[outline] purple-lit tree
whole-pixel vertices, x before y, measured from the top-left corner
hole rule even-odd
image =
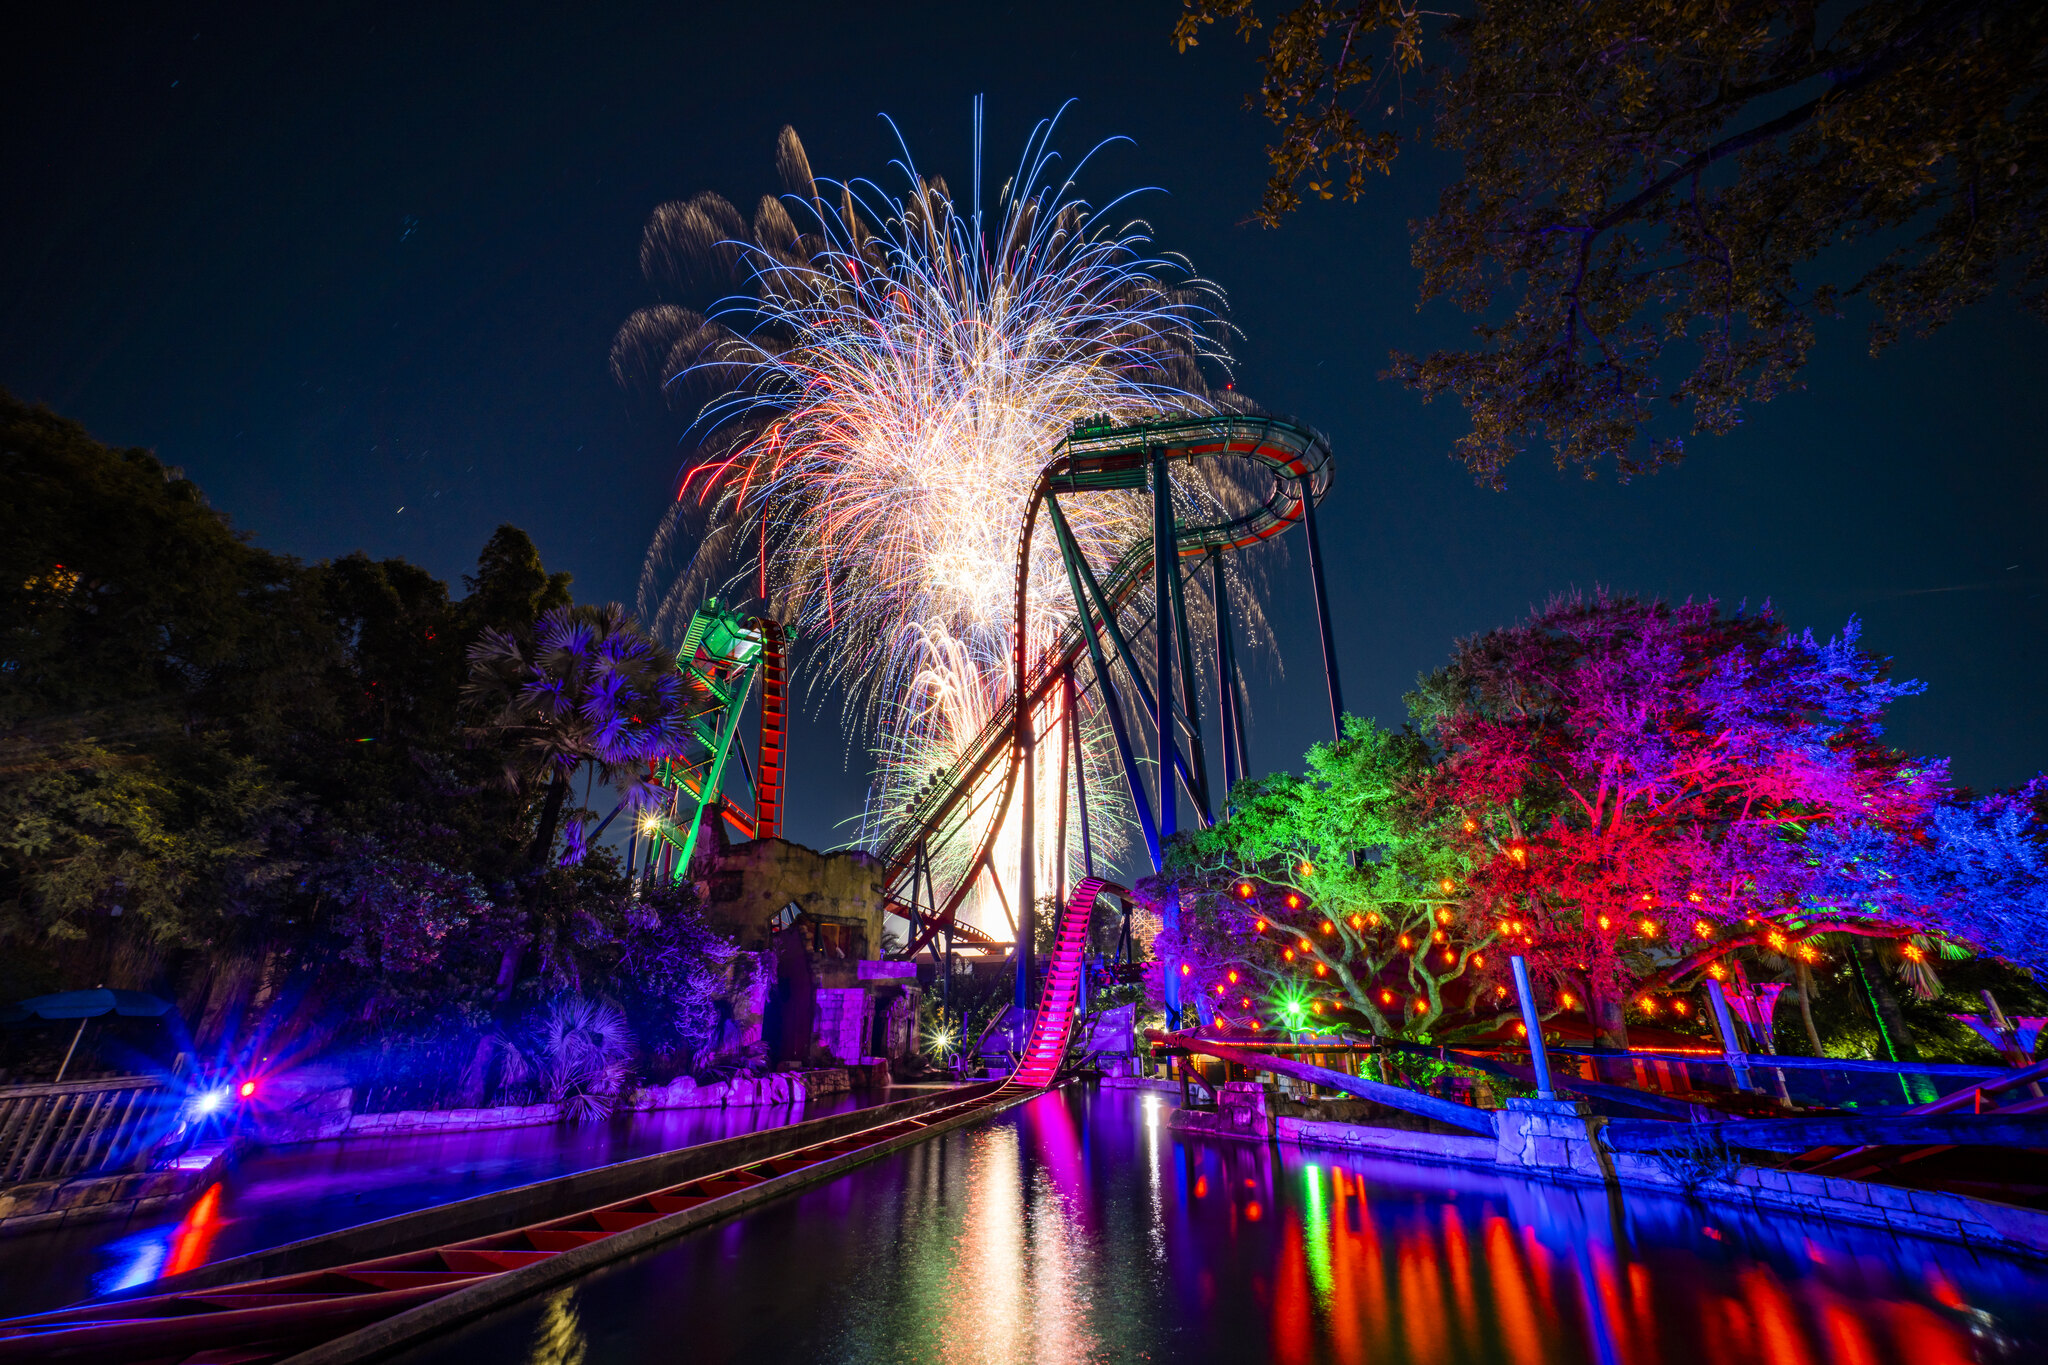
[[[1938,927],[1927,904],[1907,894],[1844,899],[1843,880],[1861,875],[1856,852],[1899,847],[1923,826],[1947,787],[1943,764],[1914,762],[1878,744],[1885,707],[1921,686],[1887,681],[1885,663],[1860,649],[1854,621],[1831,642],[1788,631],[1769,610],[1724,617],[1712,601],[1677,605],[1605,596],[1557,601],[1526,624],[1462,642],[1449,666],[1426,678],[1410,704],[1442,752],[1429,797],[1471,868],[1457,893],[1466,934],[1492,926],[1564,997],[1585,1000],[1601,1042],[1624,1047],[1630,995],[1677,980],[1737,947],[1755,943],[1784,951],[1821,929],[1890,935]]]
[[[1943,930],[1957,939],[2028,970],[2048,983],[2048,774],[2039,775],[2017,791],[1989,795],[1971,803],[1952,803],[1936,808],[1929,823],[1929,838],[1918,843],[1891,867],[1886,890],[1931,907]]]
[[[348,857],[331,866],[318,884],[319,900],[329,907],[320,926],[335,939],[336,957],[373,978],[408,978],[435,971],[445,987],[442,954],[449,939],[492,918],[496,909],[486,891],[472,876],[426,860],[396,855],[367,840]]]
[[[542,807],[526,854],[530,867],[542,868],[554,844],[573,775],[587,763],[598,779],[618,789],[629,809],[654,804],[664,793],[647,778],[650,761],[680,747],[682,677],[665,651],[615,603],[600,607],[560,607],[544,613],[529,634],[487,630],[470,652],[471,674],[463,698],[480,723],[471,728],[472,736],[504,747],[506,781],[524,793],[542,792]],[[505,944],[498,984],[499,1000],[509,999],[528,937],[515,936]],[[563,865],[579,863],[585,853],[581,818],[572,823]]]

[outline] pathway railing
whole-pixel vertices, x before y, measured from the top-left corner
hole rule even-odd
[[[158,1135],[170,1096],[162,1081],[152,1077],[128,1077],[0,1088],[0,1184],[65,1178],[119,1165],[133,1158]]]

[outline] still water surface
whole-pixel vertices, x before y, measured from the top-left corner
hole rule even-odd
[[[615,1266],[403,1356],[404,1365],[473,1365],[478,1361],[573,1365],[679,1361],[1016,1362],[1595,1362],[1599,1365],[1672,1365],[1694,1361],[1769,1362],[1773,1365],[1923,1365],[2048,1359],[2048,1265],[1729,1207],[1558,1186],[1303,1148],[1181,1139],[1164,1126],[1159,1098],[1075,1087],[865,1166],[844,1177]]]
[[[800,1106],[668,1110],[620,1116],[609,1124],[545,1126],[428,1136],[349,1139],[283,1148],[254,1155],[184,1209],[0,1240],[0,1316],[40,1311],[249,1252],[400,1214],[594,1167],[829,1114],[888,1098],[881,1091],[871,1096],[827,1095]]]

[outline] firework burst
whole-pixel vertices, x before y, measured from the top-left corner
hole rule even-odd
[[[1009,695],[1018,525],[1039,473],[1078,420],[1105,417],[1119,423],[1219,406],[1203,375],[1226,367],[1217,290],[1177,262],[1150,253],[1144,227],[1073,197],[1045,122],[1035,132],[984,233],[978,211],[961,211],[942,180],[921,177],[904,154],[908,194],[894,198],[869,181],[818,181],[793,130],[783,129],[776,158],[788,193],[762,199],[749,228],[726,201],[710,194],[657,210],[643,239],[642,266],[662,288],[740,287],[704,315],[668,304],[640,311],[620,329],[612,364],[622,383],[650,382],[695,412],[695,448],[642,576],[642,610],[670,634],[707,590],[758,596],[815,642],[870,738],[878,773],[870,827],[883,829],[1001,708]],[[1143,493],[1071,499],[1067,515],[1084,554],[1104,565],[1149,530]],[[1028,651],[1043,652],[1071,617],[1061,563],[1041,522],[1046,544],[1033,546]],[[1081,716],[1091,818],[1112,844],[1124,815],[1093,714]],[[1180,485],[1191,512],[1240,505],[1244,492],[1212,473]],[[1037,828],[1053,829],[1050,804]]]

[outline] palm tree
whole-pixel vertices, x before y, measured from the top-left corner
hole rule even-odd
[[[469,652],[470,674],[463,700],[474,722],[466,730],[472,741],[496,743],[504,748],[506,783],[523,794],[544,793],[539,819],[525,856],[533,869],[544,867],[558,835],[572,775],[589,763],[598,779],[619,789],[626,806],[639,810],[664,794],[648,777],[650,760],[676,750],[681,742],[682,677],[665,651],[619,605],[558,607],[543,614],[529,631],[486,630]],[[525,941],[509,944],[498,984],[500,1000],[507,999]],[[573,826],[564,864],[580,860],[583,850],[581,821]]]

